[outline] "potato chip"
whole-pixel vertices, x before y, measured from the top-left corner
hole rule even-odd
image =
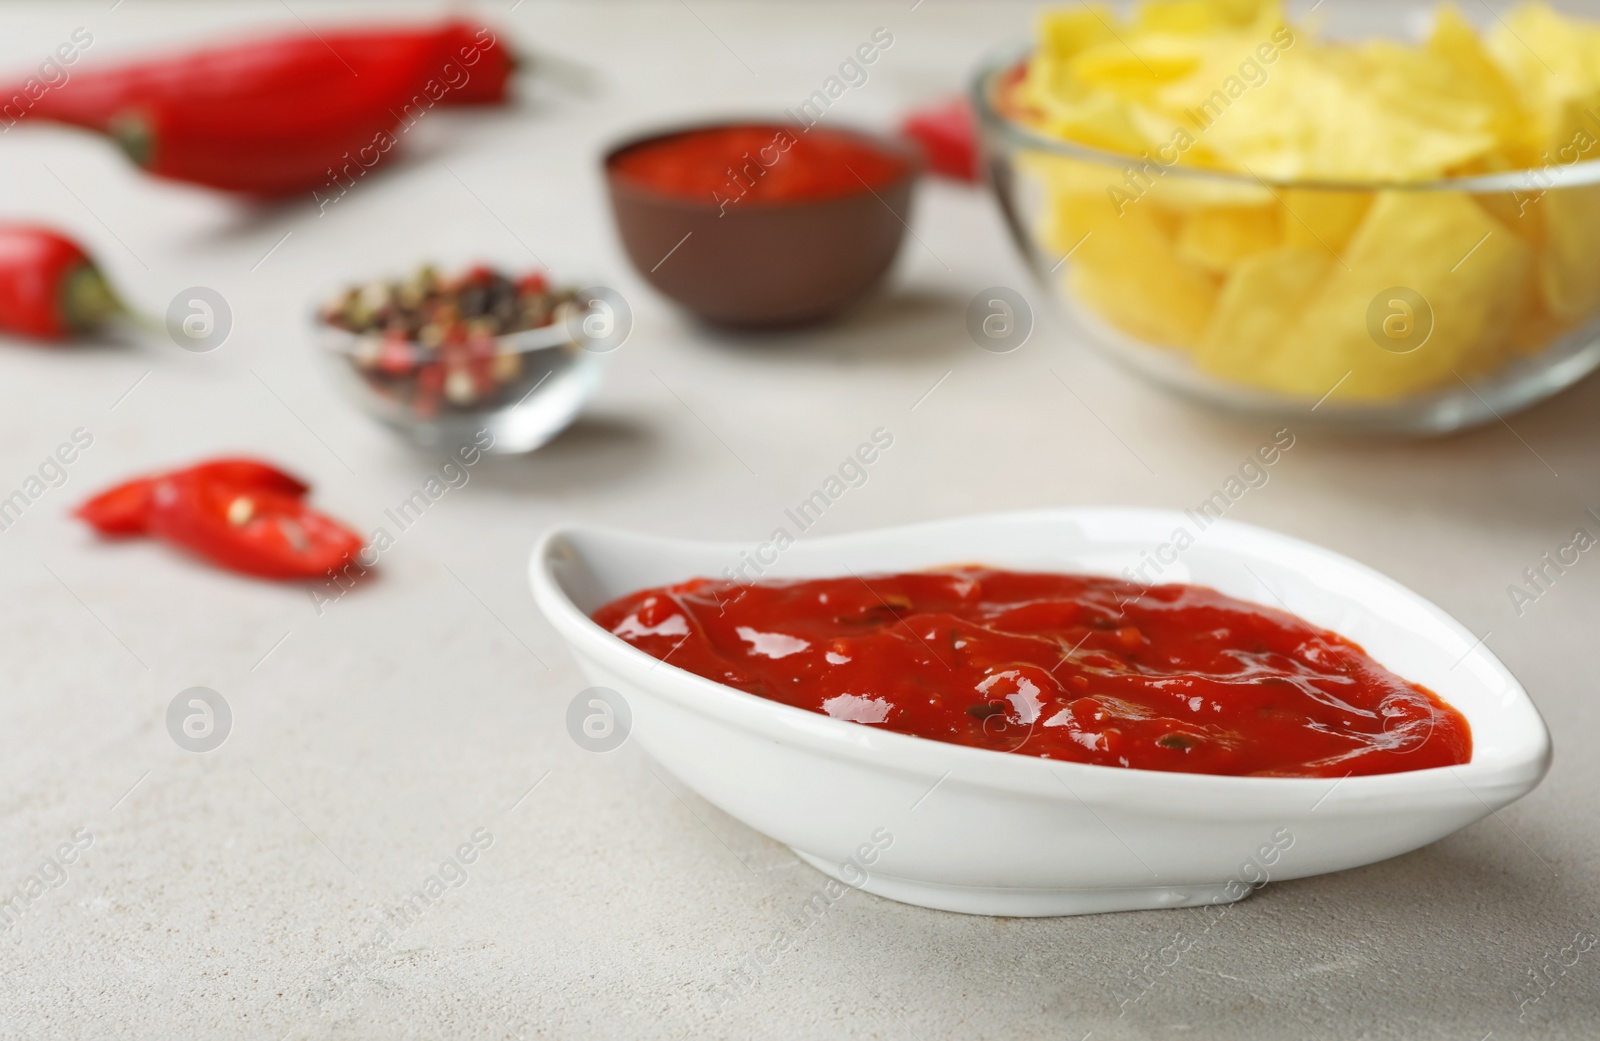
[[[1433,30],[1424,48],[1443,66],[1443,77],[1419,98],[1442,112],[1450,108],[1452,96],[1471,99],[1483,113],[1484,127],[1498,140],[1498,157],[1485,162],[1484,170],[1519,168],[1537,164],[1538,146],[1510,78],[1495,62],[1486,45],[1453,5],[1445,4],[1438,9]]]
[[[1281,4],[1274,0],[1237,0],[1225,3],[1214,0],[1158,0],[1143,5],[1137,13],[1133,26],[1138,31],[1164,33],[1202,35],[1222,30],[1246,27],[1261,21],[1265,17],[1281,21]]]
[[[1301,311],[1335,262],[1321,247],[1283,246],[1256,254],[1236,265],[1219,295],[1216,308],[1195,348],[1196,366],[1213,374],[1248,384],[1262,383],[1262,363],[1282,350]]]
[[[1270,178],[1358,182],[1408,182],[1440,177],[1462,165],[1481,161],[1496,143],[1493,135],[1483,129],[1459,129],[1446,123],[1427,123],[1418,114],[1394,107],[1379,92],[1384,78],[1373,62],[1346,48],[1328,47],[1319,52],[1287,52],[1262,87],[1240,94],[1206,130],[1206,143],[1232,167]]]
[[[1042,14],[1038,24],[1038,44],[1037,57],[1059,60],[1069,59],[1083,50],[1113,38],[1116,15],[1109,7],[1082,4]]]
[[[1106,96],[1096,96],[1072,103],[1053,102],[1050,107],[1041,109],[1043,116],[1040,129],[1052,135],[1067,138],[1093,147],[1136,155],[1153,144],[1133,121],[1130,107],[1119,99]]]
[[[1536,249],[1541,248],[1543,243],[1543,219],[1544,209],[1541,204],[1546,193],[1536,187],[1530,187],[1529,191],[1495,192],[1473,195],[1474,201],[1510,231],[1517,235]]]
[[[1086,86],[1108,89],[1132,100],[1151,99],[1165,82],[1180,79],[1194,72],[1204,58],[1191,42],[1181,37],[1154,35],[1141,38],[1136,45],[1123,38],[1114,38],[1082,51],[1072,59],[1072,70]]]
[[[1172,219],[1157,207],[1135,207],[1119,215],[1104,197],[1070,196],[1060,205],[1057,245],[1074,251],[1066,270],[1069,288],[1105,320],[1128,333],[1161,346],[1189,347],[1199,337],[1214,304],[1218,280],[1180,258],[1171,239],[1168,222]]]
[[[1072,266],[1065,274],[1068,289],[1074,298],[1085,303],[1093,314],[1133,337],[1157,347],[1188,347],[1199,337],[1215,298],[1215,283],[1193,276],[1163,280],[1163,265],[1131,264],[1120,268]]]
[[[1570,137],[1580,124],[1582,111],[1600,101],[1600,27],[1563,17],[1543,3],[1527,3],[1508,13],[1491,29],[1485,41],[1487,49],[1517,90],[1530,121],[1536,151]]]
[[[1345,191],[1310,189],[1283,189],[1280,194],[1284,211],[1284,240],[1287,244],[1322,249],[1328,256],[1336,257],[1341,253],[1372,202],[1373,193],[1365,191]]]
[[[1310,299],[1287,337],[1261,367],[1262,384],[1314,399],[1332,391],[1335,398],[1388,399],[1434,387],[1484,370],[1504,343],[1510,327],[1528,300],[1530,249],[1463,193],[1436,191],[1387,191],[1379,193],[1340,261],[1332,264],[1327,281]],[[1386,294],[1395,289],[1416,292],[1427,304],[1414,318],[1432,326],[1420,347],[1403,340],[1386,346],[1370,321],[1376,300],[1380,312],[1390,311]]]
[[[1567,330],[1564,325],[1539,307],[1538,294],[1535,290],[1530,294],[1532,302],[1511,326],[1508,335],[1511,352],[1518,355],[1529,355],[1542,351],[1551,345],[1552,341]]]
[[[1545,246],[1538,259],[1538,278],[1544,305],[1548,313],[1559,323],[1571,323],[1592,313],[1600,303],[1600,186],[1586,185],[1561,188],[1547,192],[1538,204],[1542,209],[1546,227]]]
[[[1247,208],[1209,208],[1192,213],[1184,219],[1176,244],[1178,255],[1194,266],[1224,274],[1247,258],[1277,246],[1282,238],[1279,208],[1270,206]]]

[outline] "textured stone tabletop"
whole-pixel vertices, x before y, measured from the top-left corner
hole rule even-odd
[[[20,127],[0,136],[0,217],[47,219],[84,239],[132,301],[159,315],[179,290],[200,284],[224,294],[235,321],[222,349],[194,355],[152,336],[133,346],[59,350],[0,343],[0,498],[21,487],[77,429],[93,441],[0,535],[0,897],[26,896],[0,934],[0,1038],[335,1038],[1193,1038],[1593,1038],[1600,1020],[1600,829],[1597,700],[1600,562],[1587,555],[1519,615],[1507,589],[1580,528],[1600,533],[1600,381],[1470,434],[1426,442],[1354,441],[1306,431],[1229,515],[1324,544],[1392,575],[1462,619],[1524,680],[1556,737],[1554,770],[1528,798],[1429,848],[1355,872],[1270,885],[1213,924],[1197,909],[1012,921],[933,912],[850,891],[809,915],[824,877],[682,788],[631,744],[601,756],[578,747],[563,719],[583,680],[529,598],[524,565],[535,537],[554,521],[579,518],[685,536],[759,540],[878,426],[895,442],[813,530],[828,533],[992,510],[1092,503],[1190,508],[1217,490],[1273,432],[1174,400],[1091,355],[1046,314],[1022,351],[988,355],[967,338],[963,312],[979,288],[1007,284],[1041,305],[985,196],[926,183],[889,290],[835,328],[763,338],[707,334],[644,287],[620,253],[595,176],[599,148],[627,131],[706,112],[768,113],[797,105],[876,27],[893,35],[867,81],[839,101],[839,119],[884,126],[909,103],[957,88],[983,49],[1027,30],[1028,7],[926,0],[885,4],[505,3],[480,6],[525,49],[559,57],[513,112],[430,115],[393,169],[367,177],[321,216],[309,200],[257,211],[198,190],[141,179],[104,143],[62,130]],[[150,543],[100,544],[67,515],[84,495],[125,474],[226,450],[265,454],[312,478],[319,504],[368,531],[444,462],[409,449],[348,407],[314,362],[305,322],[310,302],[327,286],[429,260],[532,266],[535,257],[560,276],[615,285],[633,304],[636,326],[582,420],[536,455],[484,460],[395,539],[377,578],[318,610],[306,588],[233,578]],[[31,68],[81,27],[96,61],[160,42],[365,10],[309,4],[104,3],[8,5],[0,14],[0,68]],[[193,685],[219,691],[233,715],[227,742],[205,755],[179,749],[165,723],[168,702]]]

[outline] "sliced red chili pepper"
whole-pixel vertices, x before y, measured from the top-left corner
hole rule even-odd
[[[129,536],[147,533],[152,491],[161,474],[131,479],[97,495],[80,505],[75,513],[102,534],[110,536]],[[207,462],[175,473],[189,474],[243,489],[254,489],[296,498],[304,496],[309,490],[309,484],[267,463],[245,458],[225,458]]]
[[[116,486],[91,498],[77,507],[75,514],[96,529],[100,534],[110,536],[129,536],[143,534],[147,531],[147,518],[153,478],[138,478]]]
[[[299,478],[269,463],[245,457],[225,457],[212,460],[187,468],[184,472],[217,482],[297,497],[301,497],[310,491],[310,485]]]
[[[944,177],[975,183],[980,180],[976,123],[969,102],[959,98],[943,104],[916,111],[906,118],[901,132],[918,145],[930,170]]]
[[[46,340],[63,340],[76,333],[93,330],[122,307],[87,253],[74,240],[42,226],[0,224],[0,331]]]
[[[191,472],[157,478],[151,491],[148,519],[150,532],[224,568],[266,578],[286,579],[322,576],[341,566],[362,549],[363,539],[339,522],[306,506],[300,496],[229,484]]]

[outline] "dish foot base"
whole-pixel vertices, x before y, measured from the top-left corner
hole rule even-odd
[[[1247,886],[1241,894],[1236,885],[1231,893],[1227,884],[1114,888],[1042,889],[958,886],[873,874],[852,881],[843,877],[837,864],[797,849],[792,851],[810,866],[852,888],[911,905],[966,914],[1009,917],[1045,917],[1233,903],[1254,890]]]

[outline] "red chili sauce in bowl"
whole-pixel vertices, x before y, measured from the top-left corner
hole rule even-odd
[[[869,192],[906,174],[909,161],[862,136],[826,128],[794,129],[782,126],[760,124],[693,129],[649,140],[620,152],[610,160],[611,169],[628,182],[655,193],[724,207],[731,203],[783,203],[813,201]]]
[[[1333,776],[1379,774],[1466,763],[1472,754],[1467,719],[1432,692],[1391,673],[1351,641],[1288,613],[1190,585],[1141,586],[1109,577],[966,568],[816,580],[769,580],[748,584],[706,579],[632,593],[600,608],[592,618],[606,630],[660,660],[740,690],[842,720],[951,743],[1085,764],[1224,775]]]

